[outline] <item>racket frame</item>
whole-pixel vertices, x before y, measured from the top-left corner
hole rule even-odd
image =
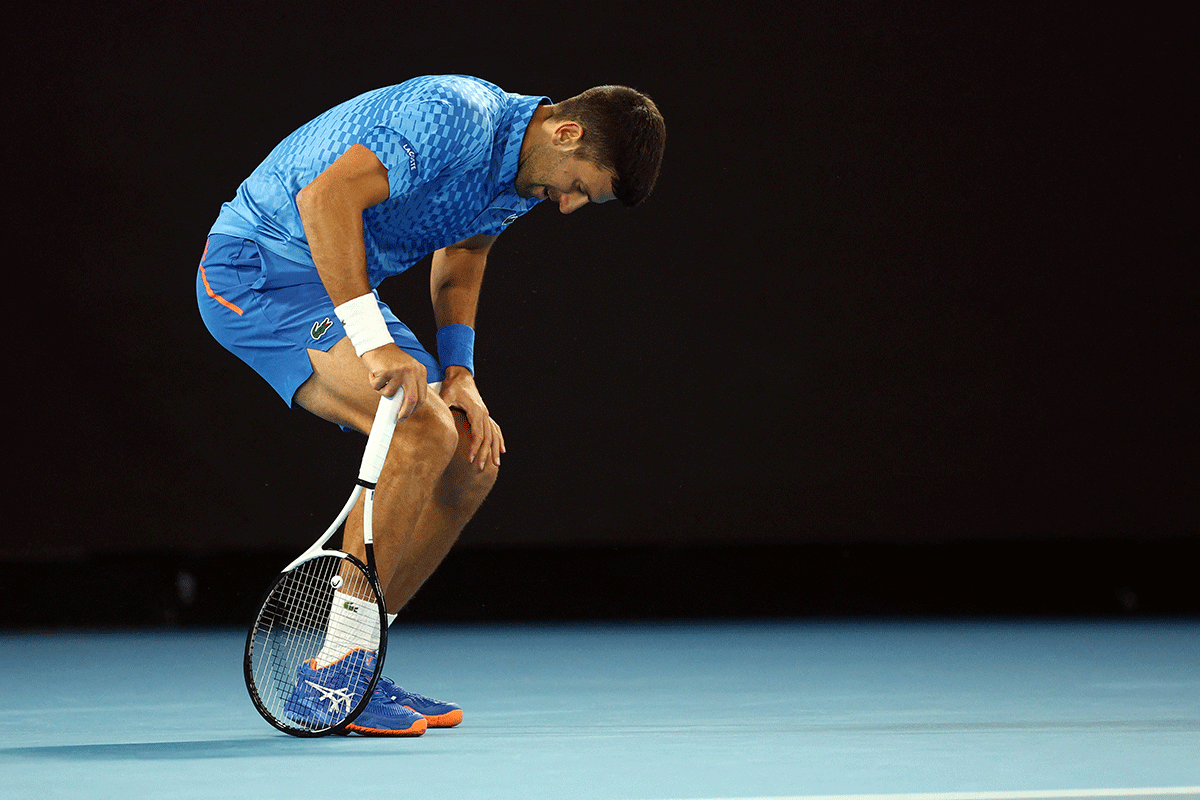
[[[364,452],[354,488],[339,514],[315,542],[276,576],[261,599],[255,619],[248,632],[243,662],[245,683],[255,708],[274,727],[288,734],[300,737],[315,737],[344,732],[366,707],[381,674],[387,646],[387,613],[385,597],[378,576],[373,544],[373,508],[376,485],[384,464],[397,421],[397,414],[403,399],[403,389],[390,398],[381,397]],[[379,616],[379,642],[374,671],[363,695],[343,720],[334,725],[321,728],[304,728],[276,717],[260,697],[253,673],[254,660],[252,655],[259,622],[276,587],[293,569],[320,556],[333,556],[349,561],[365,573],[377,598],[376,609]],[[343,525],[365,490],[363,529],[366,565],[350,553],[323,547]]]

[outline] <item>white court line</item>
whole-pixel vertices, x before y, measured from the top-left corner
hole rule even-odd
[[[706,800],[1052,800],[1068,800],[1075,798],[1086,800],[1093,798],[1120,797],[1186,797],[1200,799],[1200,786],[1185,787],[1067,790],[954,792],[934,793],[882,794],[832,795],[811,795],[803,796],[743,798],[711,798]]]

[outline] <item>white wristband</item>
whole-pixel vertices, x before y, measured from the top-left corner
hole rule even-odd
[[[336,306],[335,312],[353,346],[358,356],[381,346],[394,342],[373,293],[368,293]]]

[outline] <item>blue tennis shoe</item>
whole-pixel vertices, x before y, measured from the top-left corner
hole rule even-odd
[[[395,701],[377,685],[372,697],[363,711],[346,727],[347,731],[368,736],[421,736],[426,730],[429,724],[424,716]]]
[[[461,707],[456,704],[439,701],[397,687],[390,679],[381,676],[377,684],[376,691],[384,694],[397,704],[408,708],[425,718],[429,727],[440,728],[454,727],[462,722],[463,714]]]
[[[301,664],[297,671],[296,685],[284,705],[285,714],[294,721],[312,728],[328,727],[341,722],[360,700],[370,682],[370,676],[375,664],[376,653],[363,649],[356,649],[337,662],[318,669],[315,660],[311,659]]]

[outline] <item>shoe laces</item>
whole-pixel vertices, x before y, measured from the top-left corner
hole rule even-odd
[[[408,691],[398,686],[385,676],[383,676],[380,682],[386,681],[394,688],[397,694],[388,696],[393,700],[398,702],[403,698],[410,699],[419,702],[424,702],[431,703],[435,702],[433,699],[417,693]],[[380,691],[378,684],[375,690]]]
[[[395,701],[396,697],[387,693],[381,686],[377,684],[373,692],[373,697],[382,701],[391,702]]]

